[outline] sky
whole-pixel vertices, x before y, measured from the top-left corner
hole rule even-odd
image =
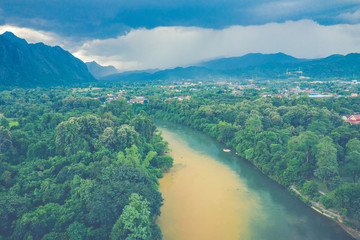
[[[84,61],[96,61],[103,65],[112,65],[122,71],[149,69],[161,69],[192,65],[199,62],[224,57],[240,56],[249,53],[273,53],[282,52],[300,58],[318,58],[336,54],[345,54],[353,52],[360,52],[360,0],[185,0],[37,0],[1,0],[0,5],[0,33],[10,31],[32,43],[39,42],[54,46],[59,45]]]

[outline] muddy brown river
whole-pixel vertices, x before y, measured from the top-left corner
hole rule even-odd
[[[223,152],[224,146],[202,133],[183,126],[162,121],[156,121],[158,128],[162,131],[164,139],[169,142],[169,146],[172,150],[170,154],[174,159],[174,167],[159,180],[160,187],[164,200],[164,204],[161,209],[162,214],[158,219],[158,223],[161,228],[165,240],[225,240],[229,239],[256,240],[298,240],[312,239],[341,240],[352,239],[343,229],[334,222],[311,209],[290,194],[283,188],[265,176],[246,161],[237,157],[233,152]]]

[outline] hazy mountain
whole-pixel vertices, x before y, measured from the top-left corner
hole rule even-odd
[[[238,57],[222,58],[204,62],[197,65],[207,68],[217,70],[230,70],[249,67],[252,66],[257,66],[266,64],[283,63],[296,63],[308,61],[307,59],[298,59],[294,57],[287,55],[283,53],[269,54],[254,53],[250,53],[243,56]]]
[[[86,65],[80,60],[68,52],[57,46],[53,47],[48,46],[42,43],[29,44],[23,39],[19,38],[9,31],[0,36],[0,85],[8,85],[24,87],[60,85],[76,83],[80,83],[96,81],[96,80],[89,72]]]
[[[118,73],[119,71],[113,66],[102,66],[97,63],[94,61],[90,62],[86,62],[86,64],[90,73],[96,78],[98,79],[109,75]]]
[[[347,55],[332,55],[328,57],[321,59],[314,60],[310,62],[305,63],[301,65],[301,69],[304,73],[309,75],[311,77],[323,78],[330,77],[344,78],[360,77],[360,53],[352,53]]]
[[[111,75],[105,77],[100,80],[107,81],[130,81],[153,80],[176,80],[193,79],[212,78],[219,75],[220,77],[221,73],[207,68],[193,66],[185,68],[180,67],[172,69],[167,69],[154,72],[153,73],[149,72],[143,72],[139,71],[127,72]]]
[[[110,75],[101,80],[120,81],[126,80],[130,81],[153,80],[173,80],[196,79],[206,80],[220,78],[226,79],[237,78],[243,79],[250,78],[281,78],[305,76],[312,78],[330,79],[331,78],[350,78],[355,77],[360,78],[360,54],[356,53],[349,54],[345,56],[341,55],[333,55],[325,58],[309,60],[305,59],[299,59],[280,53],[276,54],[248,54],[242,57],[220,59],[200,64],[205,66],[195,66],[184,68],[177,68],[158,71],[154,73],[142,72],[129,72]]]
[[[155,73],[157,72],[161,72],[161,70],[157,69],[148,69],[144,70],[141,70],[127,71],[113,74],[109,75],[99,78],[99,80],[108,81],[115,81],[119,80],[128,79],[128,77],[132,79],[137,79],[135,80],[145,77],[150,76]]]

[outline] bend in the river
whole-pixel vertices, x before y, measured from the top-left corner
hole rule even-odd
[[[169,142],[169,147],[173,150],[170,154],[174,159],[174,166],[169,173],[164,174],[164,178],[160,180],[160,187],[164,200],[164,205],[161,209],[162,213],[158,220],[164,236],[164,240],[203,240],[220,239],[225,240],[240,239],[245,240],[249,239],[304,240],[326,240],[342,240],[353,239],[333,221],[316,212],[291,195],[282,187],[265,176],[249,163],[239,158],[233,153],[227,153],[222,151],[223,146],[208,136],[184,126],[162,121],[156,121],[157,125],[163,133],[164,139]]]

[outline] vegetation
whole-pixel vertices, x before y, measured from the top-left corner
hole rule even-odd
[[[189,101],[163,101],[153,98],[147,108],[155,117],[166,119],[183,124],[202,131],[233,148],[239,156],[250,161],[260,170],[284,186],[295,185],[311,198],[318,199],[320,195],[316,181],[323,182],[326,195],[321,198],[323,204],[327,207],[334,207],[358,224],[360,217],[359,211],[360,207],[360,184],[358,180],[360,157],[359,140],[360,136],[359,125],[352,125],[342,120],[341,114],[359,112],[359,98],[348,98],[314,99],[304,96],[296,98],[262,98],[258,95],[252,95],[250,89],[241,96],[232,96],[225,92],[213,93],[200,87]]]
[[[162,176],[162,171],[168,170],[172,165],[172,159],[164,154],[168,151],[167,143],[163,141],[152,121],[144,111],[136,113],[132,107],[123,100],[114,101],[105,106],[98,100],[76,92],[71,89],[17,89],[0,92],[1,111],[4,116],[0,123],[0,239],[7,239],[155,239],[162,239],[161,231],[154,221],[160,213],[162,198],[158,188],[157,178]]]
[[[167,119],[202,131],[233,148],[239,156],[253,163],[259,170],[284,186],[294,186],[311,200],[321,202],[325,207],[337,209],[354,226],[358,228],[360,219],[360,126],[344,122],[340,115],[360,112],[360,97],[346,98],[315,99],[301,94],[289,94],[278,97],[259,97],[264,92],[277,93],[284,84],[280,80],[268,85],[266,91],[251,84],[237,96],[228,85],[218,85],[212,82],[193,84],[153,82],[149,83],[129,83],[121,85],[98,83],[96,87],[74,88],[3,89],[0,93],[0,236],[4,239],[162,239],[161,231],[154,221],[160,214],[162,198],[158,190],[158,179],[172,167],[173,159],[165,154],[169,149],[149,116]],[[137,96],[145,96],[149,103],[131,105],[126,101]],[[320,85],[325,90],[335,91],[339,87],[335,83]],[[180,102],[179,96],[192,96]],[[311,83],[301,83],[311,88]]]

